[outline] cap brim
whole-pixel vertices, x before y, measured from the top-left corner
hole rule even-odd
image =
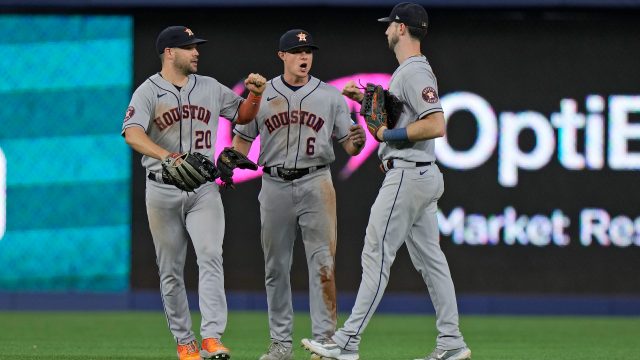
[[[379,17],[378,22],[385,22],[387,23],[395,21],[389,17],[382,17],[384,18],[380,18]]]
[[[314,50],[317,50],[321,49],[317,46],[315,45],[309,45],[305,44],[303,45],[299,45],[282,50],[279,51],[287,52],[294,49],[301,48],[310,48]]]
[[[188,41],[177,45],[177,47],[182,47],[195,44],[200,44],[205,43],[208,41],[206,40],[197,38],[193,38]]]

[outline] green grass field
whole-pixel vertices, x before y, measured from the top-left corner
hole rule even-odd
[[[176,359],[174,345],[163,314],[159,312],[0,312],[0,359]],[[604,317],[517,317],[495,316],[462,316],[461,327],[475,360],[558,359],[565,360],[608,359],[640,359],[640,318]],[[363,336],[360,355],[363,360],[410,359],[422,357],[432,349],[436,335],[433,316],[376,314]],[[266,312],[231,312],[223,341],[232,351],[232,360],[256,360],[269,344]],[[309,354],[297,346],[301,338],[310,336],[309,316],[298,312],[296,316],[295,359],[309,359]],[[194,316],[194,329],[198,329],[199,316],[196,312]],[[339,320],[344,321],[346,317],[343,313]]]

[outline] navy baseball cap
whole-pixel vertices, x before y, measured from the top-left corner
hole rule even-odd
[[[182,26],[171,26],[164,29],[158,36],[156,42],[156,47],[159,54],[163,53],[165,48],[183,47],[188,45],[205,43],[207,40],[196,38],[193,32],[189,28]]]
[[[403,23],[408,26],[424,29],[426,29],[428,24],[428,16],[426,11],[423,6],[414,3],[404,2],[396,5],[392,10],[390,16],[378,19],[379,22],[392,22]]]
[[[301,29],[293,29],[284,33],[281,37],[279,43],[279,51],[287,52],[296,48],[308,47],[314,50],[319,50],[319,47],[314,44],[312,36],[306,31]]]

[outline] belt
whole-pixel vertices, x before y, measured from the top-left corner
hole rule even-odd
[[[315,171],[326,167],[328,165],[321,165],[317,166],[300,169],[289,169],[278,167],[263,167],[263,172],[268,174],[271,176],[277,176],[287,181],[292,181],[300,178]]]
[[[407,161],[399,159],[391,159],[387,160],[383,160],[380,166],[380,170],[385,173],[394,168],[411,168],[429,166],[434,164],[434,161],[428,162],[415,162]]]

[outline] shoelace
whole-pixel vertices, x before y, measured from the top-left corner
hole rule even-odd
[[[220,340],[216,338],[212,338],[208,340],[208,342],[212,342],[216,345],[218,346],[222,346],[222,344]]]
[[[198,346],[194,343],[196,342],[191,342],[191,343],[183,345],[184,346],[186,347],[187,351],[187,353],[194,353],[199,351]]]
[[[282,343],[278,342],[274,342],[270,345],[269,349],[269,353],[284,354],[286,353],[288,349]]]

